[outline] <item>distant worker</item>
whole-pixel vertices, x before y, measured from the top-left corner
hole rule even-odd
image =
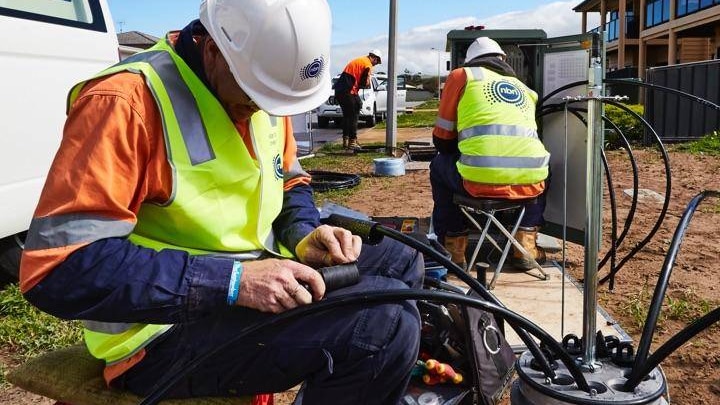
[[[537,232],[544,223],[543,215],[545,206],[544,195],[548,173],[549,154],[538,137],[535,116],[537,94],[520,82],[512,68],[505,60],[506,54],[497,42],[487,37],[479,37],[468,47],[464,66],[449,73],[440,102],[438,116],[433,132],[433,142],[439,153],[431,162],[430,175],[434,205],[432,216],[432,224],[438,239],[452,255],[452,261],[464,267],[466,263],[465,255],[468,243],[468,230],[465,217],[453,200],[453,194],[461,194],[472,197],[517,200],[539,197],[536,204],[528,204],[516,238],[538,263],[543,263],[546,259],[544,250],[536,245]],[[515,267],[526,270],[532,268],[532,264],[515,247],[511,261]]]
[[[373,49],[367,55],[356,58],[352,60],[345,66],[344,70],[334,85],[335,96],[342,110],[343,116],[343,149],[359,150],[362,146],[358,143],[357,136],[357,129],[360,111],[362,107],[362,101],[359,95],[359,89],[364,88],[369,88],[371,83],[371,73],[372,67],[381,63],[382,53],[377,49]]]
[[[92,355],[105,362],[104,377],[110,386],[145,396],[157,390],[157,382],[212,350],[225,347],[169,388],[167,396],[176,398],[230,396],[280,392],[303,383],[301,404],[378,404],[397,404],[406,389],[419,350],[420,316],[413,301],[346,306],[260,330],[230,345],[226,344],[249,327],[283,312],[323,299],[327,287],[316,268],[356,261],[360,274],[359,284],[329,294],[418,287],[422,284],[423,256],[401,243],[387,239],[371,247],[345,229],[321,224],[307,175],[297,159],[290,116],[315,108],[327,96],[331,25],[331,13],[326,0],[204,0],[198,18],[180,31],[171,32],[150,49],[134,55],[71,89],[63,137],[29,228],[20,273],[22,294],[34,305],[58,318],[83,320],[85,344]]]

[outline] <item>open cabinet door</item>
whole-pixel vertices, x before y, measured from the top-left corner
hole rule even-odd
[[[584,244],[587,215],[586,200],[587,180],[587,101],[569,103],[565,112],[566,97],[586,96],[588,92],[587,84],[594,40],[596,49],[600,40],[597,34],[578,35],[546,39],[541,53],[540,66],[542,86],[539,92],[538,119],[543,143],[551,154],[550,165],[550,185],[546,195],[547,203],[545,214],[546,225],[541,232],[576,243]],[[578,85],[561,90],[574,83]],[[567,232],[562,232],[565,224]]]

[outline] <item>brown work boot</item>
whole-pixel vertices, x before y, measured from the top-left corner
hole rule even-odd
[[[349,138],[347,136],[343,136],[342,141],[342,148],[344,149],[348,149],[349,142]]]
[[[353,151],[361,150],[362,148],[362,146],[358,143],[357,138],[350,138],[347,146],[346,149],[355,150]]]
[[[546,254],[543,248],[540,247],[536,244],[539,227],[519,227],[516,233],[515,237],[520,244],[531,254],[537,263],[541,265],[545,263],[546,259]],[[528,270],[534,268],[532,262],[526,257],[513,245],[513,255],[511,259],[511,265],[519,269]]]
[[[467,248],[468,244],[468,234],[462,234],[457,236],[452,236],[446,235],[444,239],[444,246],[447,251],[451,254],[451,261],[459,266],[465,271],[467,267],[465,256],[465,252]]]

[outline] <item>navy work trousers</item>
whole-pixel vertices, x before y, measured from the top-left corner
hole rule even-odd
[[[302,404],[396,404],[403,394],[408,383],[411,370],[417,359],[420,333],[420,318],[414,301],[398,303],[342,307],[326,312],[301,318],[282,326],[263,330],[226,348],[191,372],[169,391],[168,398],[207,396],[231,396],[284,391],[304,381]],[[143,360],[112,383],[144,397],[153,391],[158,380],[171,370],[176,370],[204,353],[228,341],[249,325],[273,315],[238,307],[209,316],[192,323],[176,325],[150,345]],[[421,288],[424,266],[422,255],[400,243],[386,238],[376,246],[363,245],[358,264],[361,276],[359,284],[333,292],[327,296],[384,289]]]
[[[468,230],[467,220],[465,216],[453,201],[453,194],[460,194],[471,197],[464,188],[462,178],[457,169],[456,163],[459,158],[459,154],[438,154],[433,159],[430,166],[430,179],[434,204],[432,215],[432,223],[434,231],[441,243],[447,233],[460,233]],[[545,207],[545,197],[544,193],[532,204],[527,204],[525,213],[520,225],[526,227],[540,226],[544,224],[543,214]]]

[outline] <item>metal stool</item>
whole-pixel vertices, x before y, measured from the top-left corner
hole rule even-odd
[[[467,267],[469,269],[474,269],[480,249],[486,239],[502,254],[487,289],[493,289],[512,245],[531,261],[534,267],[538,269],[541,275],[527,273],[543,280],[549,279],[542,267],[535,260],[532,256],[514,237],[525,213],[525,204],[534,203],[535,199],[517,200],[494,199],[470,197],[459,194],[453,195],[453,201],[481,234]],[[510,210],[520,210],[510,232],[495,216],[495,213]],[[488,232],[492,224],[498,229],[508,240],[502,248]],[[473,214],[487,217],[484,226],[480,224]]]

